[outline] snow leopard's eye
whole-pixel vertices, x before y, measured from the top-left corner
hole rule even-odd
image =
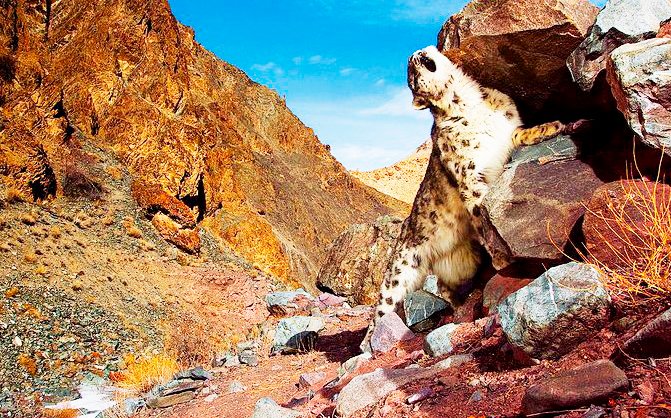
[[[437,68],[436,65],[435,61],[428,57],[424,55],[423,55],[421,56],[420,57],[420,61],[421,65],[431,72],[435,72]]]

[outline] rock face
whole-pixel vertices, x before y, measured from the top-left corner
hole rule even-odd
[[[438,36],[438,48],[459,65],[471,76],[486,86],[497,89],[511,96],[517,103],[525,120],[540,113],[553,114],[565,107],[575,109],[579,91],[573,83],[565,64],[568,56],[581,42],[596,17],[598,9],[587,0],[508,0],[498,1],[476,0],[469,3],[462,11],[445,22]]]
[[[633,263],[641,256],[645,255],[646,251],[633,251],[634,248],[646,248],[645,244],[663,237],[650,235],[655,229],[652,224],[655,211],[661,214],[671,198],[671,186],[647,181],[619,181],[606,184],[597,189],[588,204],[583,224],[583,230],[588,254],[599,262],[611,269],[628,271]],[[623,258],[625,254],[631,255],[631,259]],[[619,219],[624,222],[618,222],[614,219]]]
[[[557,358],[570,351],[579,343],[604,326],[608,319],[610,298],[600,279],[600,273],[590,266],[574,262],[550,269],[544,274],[525,287],[512,294],[498,306],[502,328],[509,342],[514,346],[534,358],[545,359]]]
[[[654,38],[660,28],[660,23],[671,17],[671,3],[667,0],[610,0],[598,15],[594,24],[586,37],[568,59],[568,65],[574,80],[585,91],[591,90],[599,74],[606,69],[606,64],[611,52],[621,45],[638,42],[645,39]]]
[[[617,107],[627,120],[631,128],[642,141],[652,147],[663,150],[671,156],[671,81],[667,75],[671,67],[671,39],[665,38],[656,38],[633,44],[624,45],[612,51],[608,64],[607,79],[617,103]],[[666,2],[668,6],[671,15],[671,3]]]
[[[518,260],[542,260],[548,263],[558,263],[563,257],[563,249],[569,241],[572,229],[584,212],[584,206],[597,188],[603,184],[591,166],[578,159],[578,148],[569,137],[562,136],[553,140],[518,150],[502,175],[492,186],[484,200],[485,224],[484,233],[487,249],[492,256],[494,267],[501,269]]]
[[[647,324],[623,345],[623,350],[629,355],[636,358],[647,358],[651,357],[658,358],[662,358],[671,355],[671,309],[669,309]]]
[[[351,227],[334,241],[329,248],[326,260],[323,264],[317,278],[317,286],[337,295],[346,297],[351,304],[373,304],[378,300],[379,290],[397,238],[400,233],[402,219],[395,217],[385,216],[378,218],[373,224],[359,224]]]
[[[626,390],[629,384],[627,377],[624,372],[615,366],[612,362],[605,360],[599,360],[568,371],[562,372],[558,375],[528,388],[523,399],[523,414],[533,414],[550,411],[564,410],[606,401],[619,391]]]
[[[486,319],[471,323],[453,324],[448,324],[436,329],[427,335],[424,342],[424,350],[429,356],[436,357],[447,354],[451,354],[470,346],[473,346],[484,338],[484,326]]]
[[[72,195],[72,186],[97,184],[89,175],[97,163],[83,151],[87,146],[108,149],[128,168],[145,198],[147,217],[161,212],[178,225],[161,223],[161,235],[188,251],[197,251],[196,235],[187,236],[198,225],[219,238],[221,242],[264,271],[287,281],[294,277],[311,286],[329,243],[351,224],[371,221],[382,214],[406,211],[406,206],[359,183],[332,157],[310,129],[304,126],[288,109],[278,94],[250,80],[242,71],[222,61],[195,42],[193,31],[177,22],[166,1],[114,0],[110,2],[65,0],[45,3],[0,2],[0,114],[0,161],[2,180],[29,200]]]

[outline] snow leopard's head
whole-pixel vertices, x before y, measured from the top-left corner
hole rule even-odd
[[[408,85],[413,94],[413,106],[417,109],[424,109],[436,106],[451,92],[450,85],[453,80],[452,73],[458,68],[434,46],[429,46],[421,50],[416,51],[409,59],[408,66]]]

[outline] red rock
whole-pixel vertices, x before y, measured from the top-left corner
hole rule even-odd
[[[658,38],[671,38],[671,21],[665,21],[667,22],[663,23],[657,35]]]
[[[438,47],[447,56],[483,85],[497,89],[511,96],[521,109],[523,116],[537,116],[539,112],[546,115],[561,108],[572,109],[582,106],[588,101],[575,101],[581,92],[572,81],[566,65],[566,59],[582,40],[596,17],[598,9],[587,0],[504,0],[500,1],[472,1],[462,11],[445,22],[438,36]]]
[[[457,308],[454,313],[452,319],[454,323],[470,323],[482,317],[483,309],[483,292],[476,288],[467,298],[462,305]]]
[[[631,249],[642,244],[650,239],[650,218],[640,207],[651,207],[650,202],[654,199],[658,204],[658,211],[671,199],[671,187],[667,185],[645,181],[618,181],[606,184],[597,189],[588,203],[583,225],[583,231],[589,255],[611,269],[629,269],[633,260],[624,260],[619,257],[623,254],[636,254]],[[611,221],[616,213],[622,213],[622,217],[625,221],[623,226]]]
[[[311,388],[322,381],[326,378],[326,374],[323,372],[315,372],[311,373],[306,373],[302,374],[299,378],[299,383],[300,387],[307,389]]]
[[[391,312],[380,318],[376,325],[371,338],[371,347],[373,352],[384,353],[388,352],[393,348],[401,341],[409,340],[415,337],[414,333],[407,327],[403,321],[395,312]]]
[[[623,345],[622,350],[629,355],[636,358],[663,358],[671,355],[671,308],[648,323]]]
[[[599,360],[568,371],[561,372],[554,377],[543,381],[528,388],[522,402],[523,414],[531,414],[568,409],[607,401],[619,391],[626,389],[629,384],[627,377],[624,372],[615,366],[612,362],[605,360]]]
[[[497,305],[512,293],[531,283],[531,279],[518,278],[505,275],[505,273],[498,273],[487,282],[483,291],[483,300],[482,304],[484,313],[488,315],[496,313]]]

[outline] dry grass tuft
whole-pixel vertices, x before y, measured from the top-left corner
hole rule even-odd
[[[40,417],[43,418],[77,418],[80,414],[79,410],[75,409],[57,409],[43,408]]]
[[[18,362],[31,376],[35,376],[37,373],[37,364],[34,358],[31,357],[25,354],[20,354],[18,358]]]
[[[179,363],[182,367],[187,368],[209,364],[214,354],[214,350],[209,339],[209,334],[202,323],[192,318],[185,318],[179,317],[171,322],[167,337],[166,346],[166,350],[177,359]]]
[[[30,226],[35,225],[37,221],[35,215],[31,213],[23,213],[20,218],[21,222],[25,224]]]
[[[583,255],[586,261],[602,272],[606,285],[614,296],[626,303],[633,304],[642,299],[658,299],[671,297],[671,196],[666,186],[659,182],[637,181],[621,181],[623,199],[615,201],[611,195],[606,196],[607,209],[599,213],[588,210],[588,216],[592,216],[607,227],[605,232],[595,231],[601,243],[608,251],[610,260],[602,259],[589,250]]]
[[[7,190],[6,195],[6,201],[11,204],[12,203],[20,203],[25,201],[25,200],[21,191],[15,188],[11,187],[10,186]]]
[[[35,263],[38,261],[38,257],[34,250],[32,248],[28,248],[24,254],[24,260],[28,263]]]
[[[176,360],[168,355],[162,354],[138,361],[131,357],[126,357],[127,368],[114,378],[120,387],[130,390],[138,394],[146,392],[158,384],[163,384],[169,381],[179,370],[179,366]]]

